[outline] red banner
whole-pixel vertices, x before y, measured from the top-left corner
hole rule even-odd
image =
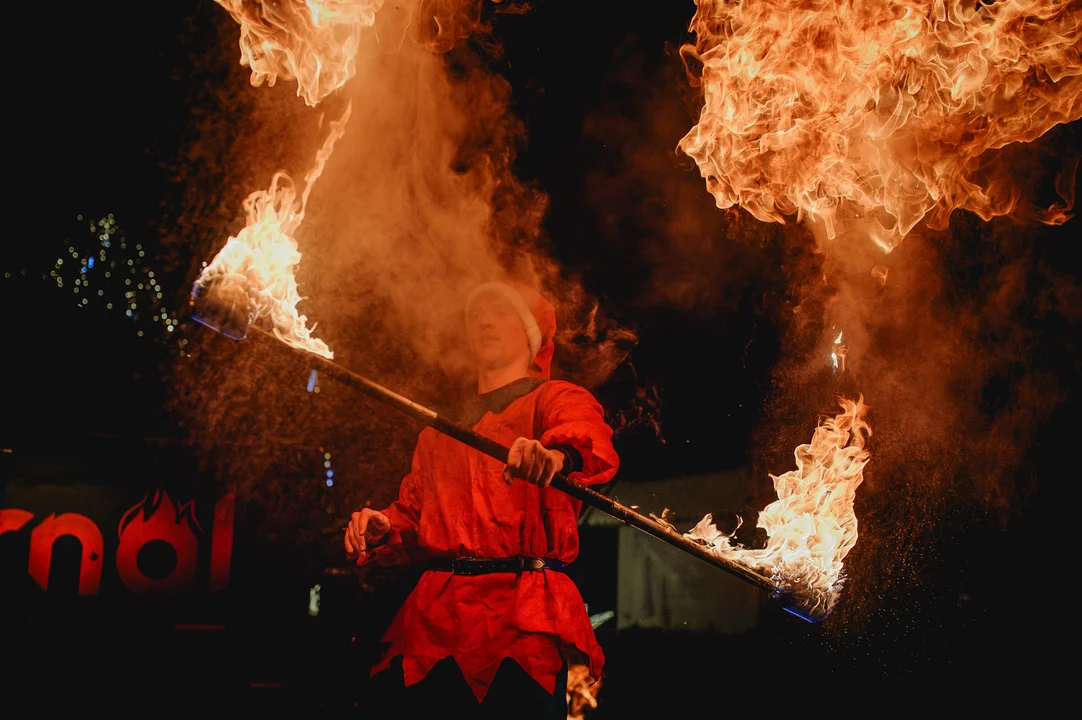
[[[164,595],[191,594],[198,591],[200,557],[210,558],[205,591],[215,595],[227,586],[231,571],[235,499],[234,494],[227,494],[216,502],[209,536],[196,520],[194,500],[179,506],[165,491],[158,490],[151,493],[127,510],[120,521],[115,538],[109,537],[109,548],[115,547],[112,561],[120,582],[132,593]],[[19,508],[2,508],[0,512],[0,538],[7,533],[31,532],[26,570],[42,590],[48,591],[55,546],[60,538],[71,537],[78,541],[81,550],[78,567],[78,595],[97,595],[100,589],[106,552],[106,541],[99,524],[86,515],[72,512],[39,516]],[[159,575],[148,573],[140,561],[141,553],[152,544],[176,557],[169,571]],[[206,553],[201,552],[207,543]]]

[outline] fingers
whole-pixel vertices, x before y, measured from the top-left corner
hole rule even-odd
[[[539,446],[532,446],[528,458],[528,463],[526,469],[527,479],[531,484],[538,485],[542,478],[545,471],[545,458],[543,452],[538,452]]]
[[[390,518],[379,512],[366,508],[358,512],[353,513],[345,531],[345,544],[347,556],[351,559],[365,560],[368,546],[376,546],[385,538],[392,528]]]
[[[350,543],[348,538],[345,539],[345,554],[346,560],[361,560],[365,558],[365,551],[364,547],[359,548],[355,548],[351,541]]]
[[[559,471],[563,464],[563,456],[558,458],[552,453],[546,453],[545,456],[546,459],[544,471],[538,485],[543,488],[550,485],[555,474]]]
[[[347,531],[346,535],[347,549],[347,555],[351,555],[355,560],[361,553],[364,546],[364,542],[363,537],[359,536],[355,528],[351,526]]]
[[[349,536],[349,543],[352,548],[352,554],[354,559],[362,558],[366,553],[367,543],[363,535],[357,533],[355,529]]]
[[[391,527],[390,519],[385,515],[377,511],[369,511],[367,527],[365,533],[365,538],[373,542],[377,542],[390,531]]]
[[[526,442],[524,438],[519,438],[510,446],[508,457],[508,461],[503,473],[505,482],[509,484],[512,482],[515,475],[524,476],[523,470],[524,456],[526,448]]]
[[[564,458],[562,454],[548,449],[541,445],[539,441],[519,438],[509,447],[508,462],[503,471],[502,477],[506,483],[511,484],[514,477],[519,477],[542,488],[548,486],[557,472],[561,469],[564,463]]]
[[[346,529],[345,543],[347,555],[351,559],[359,559],[365,555],[367,543],[366,544],[365,533],[368,523],[368,514],[363,512],[356,512],[351,515],[351,519]]]
[[[351,517],[347,532],[350,538],[350,542],[355,549],[359,548],[363,538],[367,523],[367,519],[364,513],[354,512]]]

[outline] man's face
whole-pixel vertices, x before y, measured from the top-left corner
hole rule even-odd
[[[467,336],[471,352],[477,365],[483,369],[499,369],[521,361],[528,366],[530,354],[529,344],[525,329],[512,303],[498,292],[486,292],[478,297],[472,305],[467,316]]]

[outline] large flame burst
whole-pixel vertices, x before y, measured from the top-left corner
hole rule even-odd
[[[709,547],[714,553],[761,571],[772,579],[779,591],[792,596],[796,605],[809,617],[824,618],[833,608],[844,580],[843,560],[857,542],[857,520],[854,510],[855,493],[863,478],[863,470],[870,458],[865,444],[872,433],[865,419],[866,408],[861,397],[858,401],[840,400],[843,412],[822,422],[817,428],[810,443],[801,445],[795,451],[796,469],[772,478],[778,499],[760,511],[757,524],[768,533],[767,546],[761,549],[733,546],[728,536],[717,529],[710,515],[706,515],[686,536]]]
[[[1082,13],[1078,0],[1005,0],[989,3],[955,0],[699,0],[691,26],[697,38],[692,54],[702,63],[703,106],[698,124],[681,140],[680,148],[694,159],[721,209],[739,204],[761,221],[784,222],[783,215],[796,215],[821,224],[827,238],[835,238],[839,223],[853,224],[889,253],[926,215],[940,227],[954,208],[969,209],[984,219],[1013,212],[1018,201],[1005,178],[988,177],[981,159],[986,152],[1010,143],[1033,141],[1054,126],[1082,117]],[[1056,205],[1043,214],[1047,222],[1060,223],[1068,216]]]

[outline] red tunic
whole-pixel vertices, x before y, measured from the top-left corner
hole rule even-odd
[[[483,699],[503,658],[512,657],[550,693],[565,657],[564,648],[574,647],[588,659],[592,677],[600,677],[603,657],[578,588],[563,572],[546,570],[469,576],[433,571],[425,572],[383,638],[389,649],[372,674],[386,668],[394,657],[401,655],[406,686],[419,682],[440,659],[453,656],[479,701]],[[518,479],[509,487],[502,479],[502,463],[428,427],[420,434],[409,475],[402,481],[399,499],[384,511],[393,526],[384,544],[369,553],[368,561],[393,564],[435,556],[502,558],[520,555],[552,558],[571,563],[578,554],[577,520],[581,502],[554,488],[540,488]],[[608,482],[618,469],[618,459],[611,443],[612,430],[604,421],[602,408],[586,389],[565,381],[549,381],[511,402],[501,413],[486,412],[472,429],[507,446],[519,437],[538,439],[544,446],[570,445],[582,455],[582,472],[571,473],[571,479],[585,485]]]

